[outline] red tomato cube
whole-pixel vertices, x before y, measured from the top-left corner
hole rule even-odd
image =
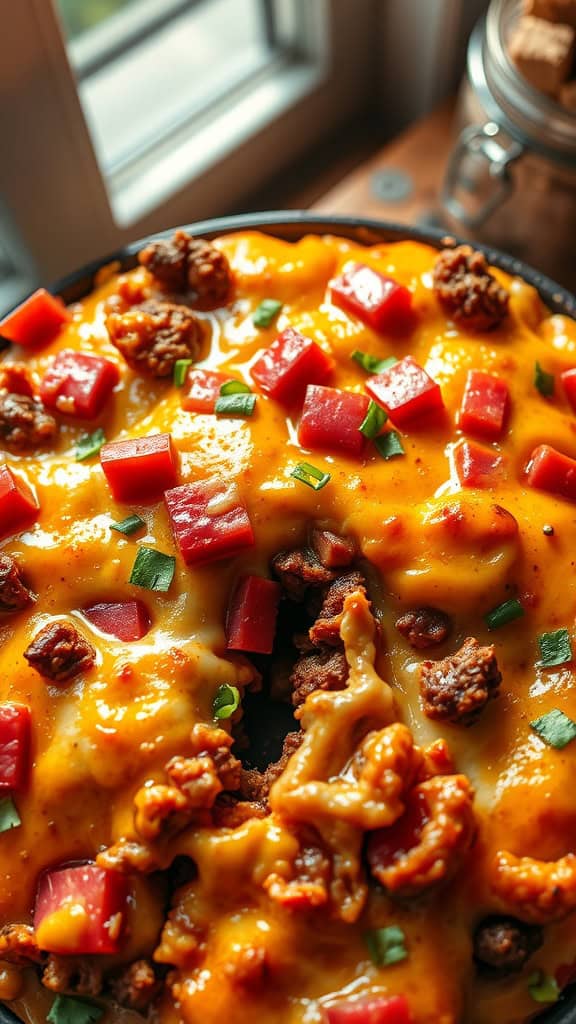
[[[550,446],[543,444],[533,450],[526,471],[528,482],[532,487],[558,495],[576,502],[576,460],[559,452]]]
[[[41,381],[40,394],[45,405],[55,411],[82,419],[92,419],[100,413],[120,378],[119,370],[115,363],[105,358],[65,349],[57,355]]]
[[[28,484],[19,476],[15,475],[8,465],[0,465],[0,538],[22,531],[32,524],[38,516],[39,508],[38,502]]]
[[[307,384],[322,384],[329,379],[334,367],[333,361],[318,344],[291,328],[286,328],[253,365],[250,371],[251,375],[265,393],[277,401],[288,404],[302,400]]]
[[[47,344],[54,339],[63,324],[71,320],[71,315],[62,301],[41,287],[0,322],[0,336],[23,346],[33,346],[37,347]]]
[[[481,371],[471,370],[468,374],[459,417],[459,426],[466,432],[493,440],[497,440],[502,435],[509,399],[509,390],[507,385],[504,381],[497,377]]]
[[[366,415],[369,405],[369,399],[364,395],[316,385],[308,385],[298,432],[299,443],[305,448],[345,452],[359,456],[364,450],[366,439],[359,429]]]
[[[105,871],[94,864],[86,864],[47,871],[41,876],[37,892],[34,915],[34,926],[39,947],[44,951],[65,955],[81,955],[115,953],[119,951],[122,928],[128,892],[127,878],[118,872]]]
[[[412,1024],[412,1017],[406,997],[400,994],[399,996],[370,996],[363,999],[345,1001],[329,1007],[325,1007],[323,1012],[326,1024]]]
[[[232,595],[227,614],[226,625],[227,649],[263,654],[270,654],[273,648],[277,614],[281,593],[280,585],[272,580],[256,576],[248,576],[240,580]]]
[[[374,330],[399,335],[408,333],[415,327],[416,319],[412,304],[412,294],[409,289],[370,267],[360,263],[352,262],[345,266],[340,276],[332,280],[329,284],[330,298],[334,305],[355,316]]]
[[[224,558],[232,557],[245,548],[253,546],[255,541],[253,530],[246,508],[241,499],[236,485],[219,479],[209,479],[187,484],[166,491],[164,496],[176,542],[186,563],[196,565]]]
[[[138,600],[120,602],[100,603],[83,608],[82,613],[89,622],[102,632],[126,642],[139,640],[149,632],[151,621],[146,606]]]
[[[398,426],[403,426],[417,418],[436,413],[443,409],[443,402],[440,387],[411,356],[407,356],[381,373],[369,378],[365,386],[370,396],[385,409],[393,423]]]
[[[100,459],[102,468],[115,500],[119,502],[151,502],[159,499],[166,490],[175,486],[178,479],[177,457],[170,434],[155,434],[106,444],[100,449]]]
[[[0,791],[7,789],[14,790],[19,789],[25,784],[29,767],[29,757],[31,722],[30,710],[28,706],[14,703],[1,703],[0,708]]]
[[[220,388],[231,377],[221,373],[200,368],[200,369],[189,370],[186,379],[187,392],[182,397],[182,408],[186,411],[202,413],[213,413],[216,401],[220,394]]]
[[[576,412],[576,368],[572,368],[562,373],[561,378],[567,398],[573,410]]]
[[[462,487],[479,488],[493,486],[497,475],[503,464],[502,457],[494,450],[485,448],[472,442],[462,441],[454,447],[453,452],[454,466],[456,474]]]

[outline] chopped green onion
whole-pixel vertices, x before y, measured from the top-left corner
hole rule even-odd
[[[256,402],[256,395],[251,393],[245,394],[232,394],[222,395],[216,400],[215,407],[215,411],[218,415],[249,417],[253,414]]]
[[[484,619],[489,630],[493,630],[501,627],[523,616],[524,614],[524,608],[518,599],[514,598],[508,600],[497,606],[485,615]]]
[[[302,461],[295,466],[290,475],[294,478],[317,491],[323,488],[329,482],[331,478],[330,474],[325,472],[310,464]]]
[[[168,592],[174,576],[176,560],[174,556],[169,556],[154,549],[142,546],[138,550],[129,581],[132,584],[153,591]]]
[[[76,461],[83,461],[98,454],[101,448],[106,441],[106,437],[102,428],[97,428],[94,433],[82,435],[77,442],[76,451]]]
[[[365,353],[360,350],[356,350],[351,353],[351,358],[356,362],[369,374],[376,374],[382,372],[395,364],[398,360],[393,356],[382,359],[368,353]]]
[[[177,359],[174,365],[173,376],[174,385],[179,388],[183,386],[186,380],[188,371],[193,362],[191,359]]]
[[[225,396],[235,394],[251,394],[251,389],[248,385],[241,381],[232,379],[222,384],[220,391],[220,396]]]
[[[366,415],[359,429],[367,439],[374,439],[379,433],[382,427],[388,418],[386,412],[376,403],[372,399],[370,401]]]
[[[406,959],[408,954],[405,944],[405,935],[402,929],[397,926],[390,926],[371,930],[365,933],[364,938],[374,964],[378,966],[388,966]]]
[[[404,455],[405,451],[402,445],[399,433],[392,429],[375,439],[375,445],[382,458],[388,460],[394,457]]]
[[[218,720],[227,719],[232,716],[239,706],[240,700],[240,695],[237,687],[229,684],[224,684],[219,687],[213,703],[213,710],[214,718]]]
[[[560,993],[558,985],[554,977],[546,974],[540,970],[531,973],[528,979],[528,990],[533,1000],[539,1003],[553,1003],[558,1000]]]
[[[21,820],[16,807],[11,797],[6,797],[0,800],[0,833],[8,831],[21,825]]]
[[[534,371],[534,383],[537,390],[545,397],[550,397],[554,394],[555,386],[555,380],[554,375],[543,370],[538,361],[536,361]]]
[[[281,310],[283,305],[281,301],[273,299],[263,299],[253,314],[253,321],[254,325],[260,328],[265,328],[270,326]]]
[[[576,738],[576,723],[559,709],[554,709],[530,723],[530,727],[535,731],[546,744],[557,749],[562,749]]]
[[[567,629],[563,628],[555,631],[541,634],[538,639],[541,655],[540,665],[546,667],[556,666],[565,664],[571,661],[573,656],[570,636]]]
[[[54,1001],[46,1019],[51,1024],[92,1024],[100,1019],[104,1012],[103,1008],[93,1003],[67,996],[58,995]]]
[[[125,519],[119,522],[110,524],[110,529],[128,536],[145,526],[145,522],[137,514],[132,514]]]

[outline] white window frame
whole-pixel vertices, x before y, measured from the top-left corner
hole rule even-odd
[[[371,0],[275,0],[277,25],[288,51],[249,86],[196,120],[159,144],[152,157],[122,169],[111,183],[110,198],[90,140],[60,25],[50,0],[0,0],[3,57],[0,63],[0,123],[2,134],[2,158],[0,162],[0,192],[19,231],[9,250],[31,253],[33,262],[23,256],[17,272],[28,281],[48,281],[135,238],[163,228],[227,212],[279,170],[297,160],[313,144],[336,129],[370,101],[374,88],[377,47],[373,46],[378,5]]]

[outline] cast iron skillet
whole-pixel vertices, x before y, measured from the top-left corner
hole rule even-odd
[[[260,230],[289,241],[296,241],[306,234],[329,234],[341,236],[366,245],[405,240],[416,240],[440,248],[447,232],[432,228],[423,228],[352,217],[337,216],[325,218],[301,211],[281,211],[245,214],[200,222],[186,227],[191,234],[212,238],[232,231]],[[576,297],[544,275],[516,258],[489,247],[474,243],[474,247],[485,252],[490,263],[513,275],[519,276],[537,289],[547,306],[555,312],[576,318]],[[67,304],[79,300],[93,290],[95,274],[104,266],[117,260],[120,270],[132,269],[137,263],[137,254],[150,239],[170,236],[174,228],[131,244],[74,272],[56,284],[50,291],[60,295]],[[576,1024],[576,984],[564,994],[558,1003],[536,1018],[539,1024]],[[22,1024],[8,1008],[0,1004],[0,1024]]]

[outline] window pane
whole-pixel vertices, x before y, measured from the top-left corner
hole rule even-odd
[[[127,6],[138,2],[138,0],[57,0],[58,7],[65,32],[68,39],[74,39],[84,32],[92,28]]]
[[[87,9],[92,8],[92,18],[101,19],[109,9],[110,17],[69,45],[71,60],[79,75],[79,92],[97,155],[104,172],[110,174],[150,149],[168,133],[208,108],[210,104],[269,63],[271,57],[265,0],[188,0],[114,0],[58,0],[60,5],[66,5],[69,23],[74,7],[82,11],[75,24],[88,17]],[[83,78],[82,64],[91,65],[91,40],[98,49],[97,69]],[[107,62],[102,56],[102,46],[108,32],[113,58]],[[123,45],[119,46],[118,26],[125,32]],[[154,31],[146,32],[146,24],[152,18]],[[113,7],[124,9],[112,15]]]

